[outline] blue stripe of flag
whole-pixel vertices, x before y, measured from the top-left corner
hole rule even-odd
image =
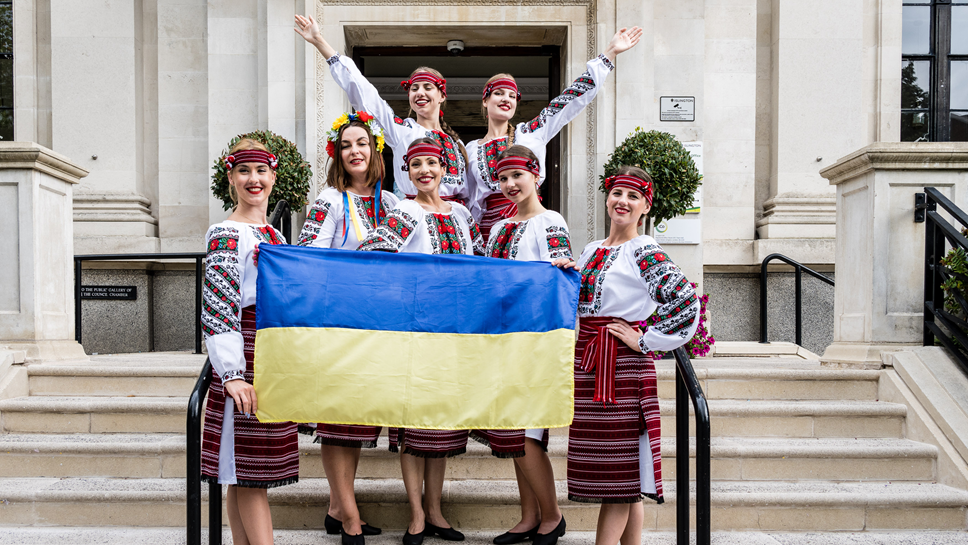
[[[291,327],[338,328],[439,333],[498,334],[517,332],[545,332],[563,328],[574,329],[580,277],[574,270],[562,271],[548,263],[515,261],[462,255],[395,254],[382,252],[365,252],[263,244],[260,248],[258,268],[257,328]]]

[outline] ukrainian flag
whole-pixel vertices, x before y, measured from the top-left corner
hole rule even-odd
[[[549,264],[455,255],[390,254],[262,244],[259,261],[254,383],[258,398],[258,419],[263,422],[291,421],[394,426],[432,429],[507,429],[569,426],[573,417],[573,384],[574,332],[580,276],[574,271],[562,271]]]

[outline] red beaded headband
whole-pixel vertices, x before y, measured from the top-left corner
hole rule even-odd
[[[446,84],[446,79],[437,77],[437,76],[429,72],[416,72],[410,79],[401,81],[400,85],[409,91],[410,87],[415,83],[424,82],[424,81],[433,83],[440,91],[445,99],[447,95]]]
[[[536,176],[540,176],[540,167],[538,161],[524,157],[516,156],[508,156],[498,161],[494,171],[494,179],[496,180],[502,171],[510,169],[518,169],[530,172]]]
[[[482,100],[487,99],[490,94],[495,90],[500,89],[504,89],[513,90],[516,94],[516,100],[520,101],[522,97],[514,80],[507,78],[500,78],[487,84],[484,89],[483,93]]]
[[[409,162],[412,158],[424,156],[436,157],[442,164],[444,157],[444,149],[436,144],[420,143],[415,143],[408,148],[407,152],[403,157],[403,166],[401,167],[403,171],[409,171]]]
[[[653,192],[652,183],[636,176],[628,175],[615,175],[605,179],[605,187],[607,192],[611,191],[613,187],[618,186],[629,188],[637,191],[643,194],[650,207],[653,202]]]
[[[224,161],[228,170],[239,164],[246,163],[260,163],[268,165],[273,169],[277,169],[278,163],[276,156],[268,152],[260,150],[241,150],[225,157]]]

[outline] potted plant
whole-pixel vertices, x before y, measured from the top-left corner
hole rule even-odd
[[[263,144],[278,158],[278,166],[276,170],[276,181],[270,196],[269,207],[270,212],[279,200],[286,200],[291,210],[297,211],[307,204],[307,196],[310,188],[309,183],[312,173],[310,165],[303,157],[294,143],[270,131],[256,131],[239,135],[230,140],[227,147],[215,161],[213,166],[212,187],[213,194],[222,201],[224,210],[230,210],[235,206],[229,195],[227,169],[223,159],[237,142],[244,138],[250,138]]]

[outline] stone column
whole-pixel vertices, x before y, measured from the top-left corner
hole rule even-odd
[[[0,142],[0,232],[4,232],[0,268],[0,343],[13,349],[26,351],[28,360],[88,359],[81,346],[74,340],[73,245],[72,199],[74,187],[88,172],[50,150],[32,142]]]
[[[836,267],[834,343],[828,347],[822,358],[823,363],[841,366],[876,368],[881,367],[881,352],[920,344],[922,337],[924,224],[913,222],[915,193],[923,192],[926,185],[935,187],[963,209],[968,203],[968,147],[962,143],[875,143],[859,150],[820,172],[836,189]]]

